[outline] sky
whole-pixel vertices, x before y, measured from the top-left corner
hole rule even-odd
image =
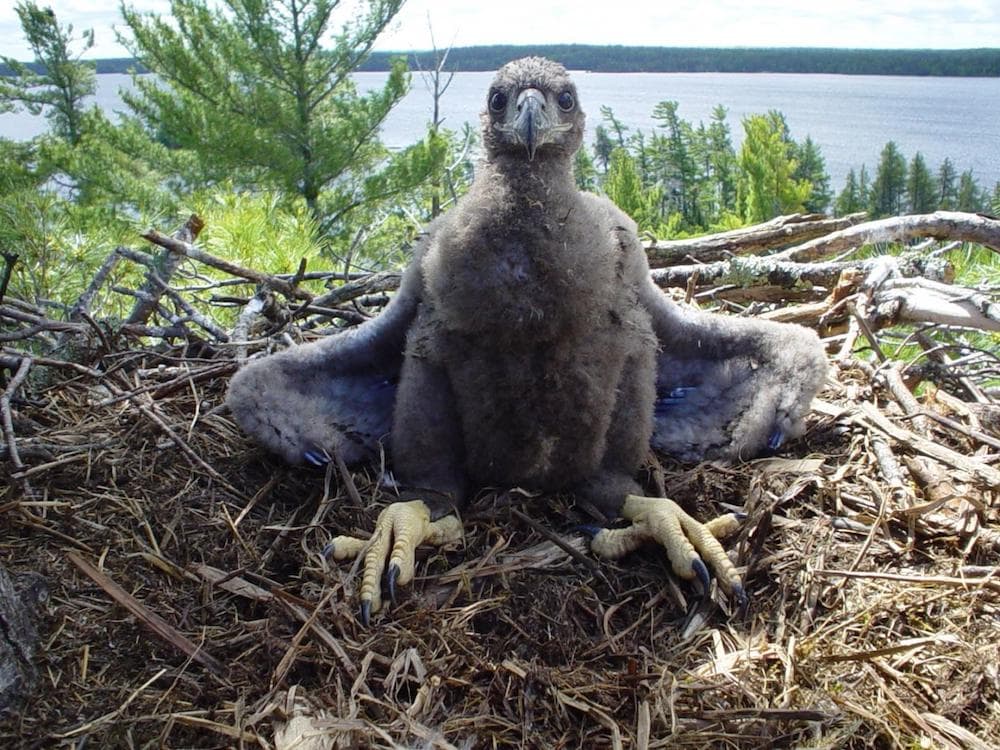
[[[601,3],[554,0],[502,0],[488,4],[474,0],[409,0],[376,44],[376,49],[398,51],[430,48],[432,37],[439,48],[489,44],[542,44],[559,43],[731,47],[787,46],[865,48],[927,48],[946,49],[1000,46],[1000,0],[841,0],[835,3],[795,0],[696,0],[679,4],[662,0],[607,0]],[[128,51],[117,43],[114,28],[122,29],[117,0],[36,0],[40,6],[52,8],[61,24],[73,24],[75,32],[93,28],[96,45],[85,57],[129,57]],[[0,0],[0,54],[22,60],[32,59],[11,0]],[[169,14],[169,0],[130,0],[129,4],[139,10]],[[360,0],[344,0],[344,6],[357,6]]]

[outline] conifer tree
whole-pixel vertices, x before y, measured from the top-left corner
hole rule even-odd
[[[956,185],[956,181],[958,174],[952,161],[946,157],[939,168],[936,181],[937,203],[938,208],[945,210],[953,210],[956,204],[958,195]]]
[[[712,111],[712,118],[707,130],[707,142],[706,146],[716,209],[713,213],[717,216],[725,211],[736,211],[736,181],[737,163],[729,126],[726,120],[728,112],[724,106],[718,104]]]
[[[743,120],[745,136],[739,155],[740,174],[738,184],[738,200],[744,220],[751,223],[761,222],[782,214],[801,211],[811,191],[811,184],[806,180],[796,179],[795,174],[798,164],[794,157],[795,145],[789,135],[786,121],[780,112],[772,110],[765,115],[751,115]]]
[[[905,160],[894,141],[888,141],[883,148],[869,196],[869,210],[874,218],[899,215],[905,210],[905,200],[907,169]]]
[[[54,12],[29,0],[17,4],[15,8],[27,41],[41,70],[35,73],[26,65],[7,56],[0,56],[0,60],[9,67],[14,75],[0,78],[0,112],[15,110],[22,107],[33,115],[44,114],[50,120],[54,134],[75,145],[82,136],[86,97],[93,95],[96,87],[94,64],[81,61],[80,57],[94,45],[93,30],[84,31],[79,38],[73,37],[73,25],[60,26]]]
[[[383,88],[360,94],[349,76],[368,54],[376,38],[397,12],[403,0],[366,0],[358,13],[336,33],[331,29],[340,0],[225,0],[221,7],[206,0],[171,0],[171,20],[125,7],[122,12],[133,38],[123,40],[134,54],[155,76],[137,79],[138,94],[126,100],[165,142],[198,154],[205,181],[227,180],[242,186],[272,188],[302,197],[327,232],[346,232],[343,220],[352,210],[387,201],[421,183],[444,156],[443,143],[434,138],[392,155],[377,140],[380,125],[408,88],[404,61],[396,61]]]
[[[662,190],[658,187],[644,188],[635,160],[625,148],[616,148],[610,155],[609,166],[604,185],[604,193],[643,229],[655,230],[659,222],[659,207],[661,200]]]
[[[917,152],[911,161],[909,166],[906,187],[906,195],[908,208],[910,213],[919,214],[933,212],[937,204],[937,196],[933,179],[921,153]]]
[[[956,204],[956,210],[966,212],[977,212],[982,210],[984,201],[981,195],[979,186],[975,179],[971,170],[966,170],[960,175]]]
[[[867,198],[855,171],[852,167],[845,178],[845,186],[835,201],[834,208],[836,216],[844,216],[865,210],[867,206]]]
[[[652,116],[664,133],[655,139],[654,157],[656,172],[664,189],[668,211],[678,211],[687,226],[700,226],[702,222],[697,199],[698,185],[696,165],[692,154],[693,132],[690,124],[680,118],[678,112],[679,104],[675,101],[661,101],[656,105]]]
[[[804,203],[804,208],[811,212],[823,212],[827,210],[832,198],[829,176],[826,172],[825,161],[819,148],[808,135],[804,142],[795,149],[798,165],[794,176],[800,180],[807,180],[811,186],[810,193]]]

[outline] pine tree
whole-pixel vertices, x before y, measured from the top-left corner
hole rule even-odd
[[[171,0],[171,20],[124,7],[123,16],[133,35],[129,50],[155,75],[137,79],[138,94],[126,100],[165,141],[197,154],[206,181],[228,180],[240,186],[270,188],[301,196],[327,232],[346,233],[345,216],[355,210],[383,204],[421,184],[438,166],[445,152],[441,141],[431,135],[424,142],[392,155],[378,141],[379,126],[407,90],[408,78],[403,61],[396,61],[383,88],[360,95],[349,76],[368,54],[376,38],[397,12],[403,0],[367,0],[337,34],[330,33],[338,0],[224,0],[224,10],[205,0]]]
[[[974,178],[971,170],[966,170],[960,175],[956,206],[957,211],[976,213],[984,209],[984,201],[979,188],[978,184]]]
[[[843,189],[836,199],[834,206],[834,211],[837,216],[844,216],[864,210],[867,202],[866,197],[862,194],[857,176],[853,168],[849,170],[845,181],[845,185]]]
[[[917,152],[910,163],[906,185],[906,195],[908,208],[910,213],[919,214],[928,213],[935,210],[937,203],[937,195],[934,181],[921,153]]]
[[[594,155],[594,160],[601,165],[602,171],[606,174],[608,170],[611,154],[617,146],[611,138],[606,127],[600,123],[595,129],[594,143],[593,147]]]
[[[643,229],[655,230],[659,224],[659,206],[662,192],[658,187],[644,188],[635,161],[625,148],[616,148],[610,156],[608,172],[603,186],[605,194]]]
[[[894,141],[889,141],[884,146],[880,156],[880,160],[869,196],[869,210],[874,218],[899,215],[904,212],[907,170],[905,161]]]
[[[82,137],[86,97],[93,95],[96,87],[94,63],[81,62],[81,56],[94,45],[93,30],[84,31],[79,38],[74,38],[72,25],[61,26],[51,9],[38,6],[35,2],[18,2],[15,8],[26,38],[41,72],[35,73],[25,65],[9,57],[0,56],[0,60],[11,68],[13,74],[10,78],[0,77],[0,112],[15,110],[22,107],[33,115],[44,114],[50,120],[54,134],[75,145]],[[71,50],[78,42],[82,45],[75,51]]]
[[[595,191],[597,184],[597,171],[593,161],[586,150],[582,148],[576,152],[574,164],[574,174],[577,187],[582,190],[589,191]]]
[[[796,179],[808,181],[811,185],[811,191],[803,206],[806,210],[812,212],[825,212],[829,206],[832,198],[829,176],[826,172],[825,161],[819,148],[808,135],[804,142],[795,149],[798,166],[794,175]]]
[[[697,171],[692,152],[693,140],[693,131],[690,125],[679,117],[677,101],[661,101],[656,105],[652,116],[664,133],[657,138],[654,150],[657,176],[664,190],[669,212],[675,210],[680,213],[684,224],[693,227],[700,226],[703,222],[697,199]]]
[[[937,207],[943,210],[953,210],[957,202],[958,195],[955,182],[958,175],[954,165],[950,159],[946,157],[940,166],[938,171],[936,183],[937,197]]]
[[[717,105],[712,111],[712,118],[707,131],[707,149],[710,168],[709,176],[716,207],[713,213],[716,217],[725,211],[736,211],[736,177],[737,165],[736,154],[732,143],[730,130],[726,120],[728,111],[721,105]]]
[[[740,174],[738,182],[738,201],[744,220],[751,223],[761,222],[782,214],[801,211],[811,191],[811,184],[805,180],[798,180],[794,177],[798,164],[794,157],[795,145],[789,136],[787,124],[782,114],[773,110],[764,115],[751,115],[743,120],[745,136],[739,155]]]

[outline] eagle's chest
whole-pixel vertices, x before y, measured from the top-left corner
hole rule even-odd
[[[617,392],[629,352],[629,344],[606,328],[573,335],[541,345],[529,341],[519,345],[497,346],[476,337],[453,337],[453,355],[446,368],[462,424],[468,469],[473,478],[486,483],[501,480],[523,482],[530,486],[546,488],[569,467],[576,476],[594,471],[603,453]]]
[[[560,221],[550,216],[528,220],[523,217],[499,215],[465,228],[462,257],[451,257],[447,263],[439,263],[427,293],[444,327],[458,333],[473,333],[490,338],[543,341],[565,336],[568,330],[590,326],[588,308],[615,306],[618,292],[610,282],[613,274],[612,261],[596,229],[571,221]],[[591,242],[582,241],[589,234]]]

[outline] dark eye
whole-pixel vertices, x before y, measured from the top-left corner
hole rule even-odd
[[[495,112],[501,112],[507,107],[508,98],[505,93],[497,91],[490,96],[489,103],[490,109]]]
[[[557,102],[561,110],[566,111],[572,110],[575,105],[575,100],[572,94],[568,91],[564,91],[559,96]]]

